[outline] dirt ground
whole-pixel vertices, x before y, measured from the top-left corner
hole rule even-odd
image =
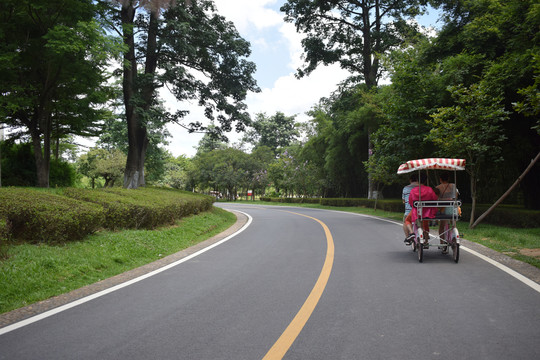
[[[539,257],[540,259],[540,249],[522,249],[518,252],[523,255],[533,257],[538,259]]]

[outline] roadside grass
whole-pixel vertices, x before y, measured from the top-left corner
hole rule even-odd
[[[156,230],[129,230],[114,232],[104,231],[93,234],[83,240],[58,244],[27,244],[7,243],[3,250],[4,256],[0,261],[0,313],[2,313],[40,301],[102,280],[146,264],[189,247],[207,239],[229,228],[237,220],[234,214],[215,207],[210,211],[184,218],[174,226],[161,228]]]
[[[463,228],[465,239],[478,243],[519,260],[540,268],[540,228],[516,229],[497,226],[480,224],[474,229]]]
[[[540,228],[511,228],[485,224],[480,224],[474,229],[469,229],[466,222],[458,223],[458,228],[464,239],[478,243],[516,259],[530,264],[540,269]],[[256,204],[272,206],[282,206],[314,208],[350,212],[382,217],[402,222],[403,216],[401,213],[382,211],[369,208],[351,207],[337,207],[325,206],[318,204],[304,204],[282,203],[240,200],[235,203],[250,204]]]

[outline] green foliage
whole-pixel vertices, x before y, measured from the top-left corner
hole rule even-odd
[[[10,141],[6,141],[1,144],[2,164],[2,186],[36,186],[37,173],[33,153],[32,144],[28,143],[22,143],[18,144]],[[52,160],[50,164],[50,186],[57,187],[73,186],[78,180],[78,175],[73,165],[60,159],[56,160]]]
[[[23,143],[19,144],[9,141],[0,142],[1,150],[1,156],[2,186],[35,186],[37,178],[36,173],[36,167],[33,155],[32,145],[29,143]]]
[[[254,190],[261,187],[266,187],[264,172],[266,166],[264,152],[270,152],[268,148],[257,151],[252,154],[248,154],[238,149],[230,148],[219,150],[215,150],[200,154],[193,159],[193,163],[190,170],[190,175],[191,181],[203,190],[208,190],[217,191],[227,196],[228,200],[234,200],[237,193],[241,190]]]
[[[451,107],[439,108],[428,122],[431,126],[429,139],[439,146],[442,155],[449,157],[463,157],[467,159],[467,168],[479,167],[487,161],[496,161],[501,160],[501,144],[506,138],[500,124],[507,119],[508,113],[501,104],[502,98],[491,95],[481,86],[474,84],[469,89],[460,86],[448,88],[457,104]]]
[[[179,110],[173,114],[166,111],[156,111],[159,102],[157,90],[165,84],[179,102],[196,100],[204,109],[205,117],[220,124],[213,129],[215,136],[224,138],[223,133],[231,130],[234,122],[237,131],[241,131],[250,120],[244,101],[248,91],[259,91],[254,78],[255,64],[246,60],[250,53],[249,43],[240,36],[233,24],[218,14],[211,0],[163,3],[149,3],[141,7],[135,2],[123,2],[120,9],[115,9],[112,18],[120,20],[115,31],[122,34],[128,49],[124,54],[123,77],[123,99],[129,135],[129,145],[124,184],[125,188],[135,188],[145,184],[144,167],[148,143],[147,120],[158,116],[164,122],[181,122],[189,111]],[[184,125],[191,132],[208,128],[199,121]],[[166,8],[162,13],[160,7]]]
[[[87,237],[84,241],[71,242],[60,244],[19,244],[10,241],[5,248],[5,259],[0,260],[0,314],[4,312],[77,289],[163,258],[201,242],[225,230],[237,221],[235,215],[218,208],[195,216],[191,216],[180,221],[175,226],[153,230],[100,231]]]
[[[512,228],[540,228],[540,211],[528,210],[513,206],[499,206],[483,220],[483,223],[509,227]],[[471,204],[464,204],[462,207],[462,221],[470,221],[471,209]],[[477,214],[481,214],[489,208],[489,205],[477,205],[475,212]]]
[[[256,147],[265,146],[269,148],[277,155],[280,149],[291,145],[299,135],[299,133],[295,125],[295,116],[287,116],[283,113],[278,111],[274,116],[268,116],[264,113],[257,114],[250,127],[252,127],[244,134],[244,141],[250,143]]]
[[[164,169],[165,167],[163,178],[157,182],[157,186],[168,186],[173,188],[183,190],[188,190],[189,180],[188,174],[192,166],[192,160],[184,155],[181,155],[176,158],[169,156],[164,165]]]
[[[6,220],[11,238],[35,242],[60,242],[78,240],[98,229],[104,221],[104,212],[102,207],[78,201],[54,194],[25,188],[0,188],[0,218]]]
[[[49,164],[52,139],[63,139],[67,134],[96,135],[100,121],[110,114],[101,107],[111,96],[110,88],[105,85],[107,78],[106,68],[109,57],[119,50],[114,40],[108,36],[94,18],[96,3],[91,1],[66,1],[52,0],[46,4],[41,1],[31,0],[16,1],[5,0],[0,9],[0,57],[5,61],[0,61],[0,86],[2,93],[0,100],[0,118],[6,124],[31,138],[34,149],[38,186],[49,187]]]
[[[75,165],[61,160],[52,160],[50,164],[50,187],[67,187],[74,186],[79,179],[79,175],[76,170]],[[17,186],[21,186],[18,183]]]
[[[68,188],[64,190],[64,195],[77,200],[89,202],[101,205],[105,210],[104,228],[111,229],[132,228],[137,229],[141,228],[150,229],[163,225],[168,225],[185,216],[207,210],[212,206],[213,198],[175,190],[144,188],[132,190],[118,188],[97,190]]]
[[[305,55],[305,66],[298,70],[298,76],[308,75],[321,64],[339,63],[341,67],[347,70],[364,81],[368,88],[375,87],[382,70],[380,66],[380,56],[407,39],[415,36],[416,28],[404,20],[409,17],[414,16],[421,12],[421,5],[425,5],[427,1],[391,1],[381,0],[376,2],[366,1],[319,1],[289,0],[280,8],[286,15],[285,20],[295,24],[297,31],[305,35],[302,44]]]
[[[92,188],[94,188],[94,181],[101,176],[105,181],[104,187],[110,187],[114,186],[114,183],[123,176],[126,160],[126,155],[121,151],[117,149],[111,150],[107,150],[99,148],[94,148],[89,150],[86,154],[82,154],[79,158],[77,164],[80,173],[90,178],[92,183]]]
[[[170,189],[147,188],[136,191],[121,189],[98,190],[65,188],[55,193],[26,188],[0,188],[0,219],[5,219],[10,237],[31,242],[63,242],[81,239],[100,228],[105,228],[114,230],[124,228],[142,228],[151,229],[164,225],[169,225],[186,216],[210,210],[214,198]]]

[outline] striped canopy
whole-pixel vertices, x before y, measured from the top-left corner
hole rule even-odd
[[[434,158],[429,158],[425,159],[411,160],[405,163],[401,164],[398,169],[397,173],[400,174],[408,173],[417,170],[430,169],[453,170],[465,170],[465,159]]]

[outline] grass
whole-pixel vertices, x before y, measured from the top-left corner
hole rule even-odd
[[[524,228],[520,229],[510,228],[492,225],[480,224],[474,229],[469,229],[467,223],[463,222],[457,224],[460,232],[464,234],[463,238],[467,240],[475,242],[524,262],[528,263],[540,269],[540,258],[537,256],[529,256],[523,253],[524,250],[536,250],[540,251],[540,228]],[[312,208],[343,211],[376,216],[392,219],[401,222],[404,216],[400,213],[383,211],[369,208],[351,207],[335,207],[325,206],[318,204],[300,204],[254,201],[238,201],[238,203],[251,204],[257,204],[275,206],[286,206]]]
[[[46,299],[116,275],[159,259],[205,240],[223,231],[232,225],[236,219],[233,214],[214,207],[211,211],[179,220],[176,226],[163,228],[156,230],[130,230],[114,232],[99,232],[88,237],[82,241],[71,242],[60,244],[8,244],[4,246],[3,253],[4,257],[0,264],[0,313],[2,313]]]
[[[492,249],[510,256],[516,259],[540,268],[540,258],[537,256],[528,256],[522,252],[529,250],[540,250],[540,228],[514,229],[491,225],[486,225],[480,224],[474,229],[463,229],[465,239],[481,244]]]

